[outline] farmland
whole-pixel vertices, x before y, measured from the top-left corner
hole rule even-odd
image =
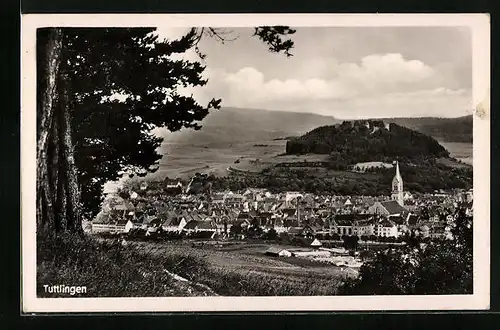
[[[142,242],[136,241],[127,243],[145,253],[157,257],[163,257],[182,261],[184,257],[193,260],[202,260],[206,267],[203,272],[194,273],[181,267],[172,267],[170,270],[192,281],[206,285],[221,295],[334,295],[342,282],[347,278],[357,276],[357,270],[337,267],[303,258],[282,258],[266,256],[264,252],[272,245],[266,244],[242,244],[222,246],[208,245],[193,247],[191,242],[186,241],[178,242]]]

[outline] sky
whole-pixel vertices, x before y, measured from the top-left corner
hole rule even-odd
[[[200,50],[207,55],[204,61],[206,68],[204,75],[209,81],[205,87],[183,91],[194,96],[202,104],[213,98],[222,98],[222,106],[230,107],[253,108],[281,111],[308,112],[348,119],[387,117],[457,117],[472,113],[472,54],[471,31],[463,27],[299,27],[291,37],[295,44],[291,57],[269,52],[265,44],[252,36],[253,28],[224,28],[225,38],[234,39],[223,44],[215,38],[204,37],[199,44]],[[175,39],[187,32],[185,28],[160,28],[156,31],[162,38]],[[183,55],[184,59],[201,61],[193,50]]]

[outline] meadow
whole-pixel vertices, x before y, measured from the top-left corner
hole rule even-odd
[[[300,258],[285,258],[265,256],[264,252],[272,245],[266,244],[247,244],[217,248],[212,246],[192,247],[189,241],[175,242],[130,242],[130,244],[150,255],[175,257],[180,260],[187,258],[195,260],[204,260],[205,267],[203,272],[192,272],[181,267],[174,267],[172,271],[194,282],[201,283],[211,288],[220,295],[239,296],[249,295],[254,296],[335,295],[340,285],[348,278],[357,277],[357,272],[352,269],[344,269]]]
[[[160,163],[160,168],[155,174],[155,176],[162,177],[187,177],[192,176],[195,172],[199,172],[213,174],[217,176],[222,176],[227,175],[227,168],[230,167],[241,170],[253,172],[259,172],[268,166],[281,163],[307,161],[309,162],[324,161],[329,157],[326,155],[284,155],[286,141],[280,140],[264,140],[257,143],[253,142],[239,142],[226,147],[206,148],[203,146],[184,144],[166,143],[161,147],[165,154]],[[467,164],[472,165],[472,153],[473,149],[471,143],[448,142],[440,142],[451,154],[451,156]]]
[[[37,242],[37,296],[42,297],[63,297],[63,294],[53,295],[44,292],[43,285],[56,285],[62,283],[72,283],[88,287],[85,297],[151,297],[174,296],[292,296],[315,295],[335,295],[345,279],[357,276],[356,272],[332,266],[328,267],[321,263],[293,258],[286,259],[267,256],[263,254],[269,245],[249,245],[241,249],[215,249],[211,247],[194,248],[189,241],[167,242],[130,241],[124,246],[118,240],[97,238],[90,235],[79,237],[64,235],[52,239],[39,235]],[[81,293],[70,297],[82,297]]]

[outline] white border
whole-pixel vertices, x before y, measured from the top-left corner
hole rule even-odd
[[[490,276],[490,195],[489,191],[490,165],[490,136],[489,107],[490,72],[490,25],[489,16],[485,14],[267,14],[174,14],[30,14],[22,16],[22,41],[21,45],[22,65],[21,150],[22,224],[22,309],[24,313],[41,312],[132,312],[245,311],[292,311],[427,310],[481,310],[489,308]],[[267,25],[312,26],[466,26],[471,28],[473,41],[473,103],[476,108],[480,105],[487,112],[485,117],[474,116],[474,136],[473,151],[475,208],[474,213],[474,295],[437,296],[381,296],[293,297],[213,297],[137,298],[36,298],[36,200],[35,196],[36,170],[36,27],[100,27],[139,27],[144,26],[153,27],[158,25],[175,27],[195,26],[237,27]]]

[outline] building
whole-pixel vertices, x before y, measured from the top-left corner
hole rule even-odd
[[[281,257],[291,257],[292,255],[293,254],[289,251],[288,250],[277,247],[271,247],[264,253],[267,255]]]
[[[92,232],[97,233],[101,232],[118,233],[128,233],[133,227],[133,223],[128,219],[123,219],[115,222],[107,223],[92,223]]]
[[[310,246],[315,249],[319,249],[322,245],[322,244],[319,240],[315,238],[313,241],[314,242],[311,242]]]
[[[399,235],[398,228],[396,224],[392,221],[388,219],[382,219],[377,225],[377,236],[382,237],[393,237],[397,238]]]
[[[214,232],[217,230],[216,226],[207,221],[193,220],[191,220],[181,229],[189,233],[192,232],[207,231]]]
[[[176,181],[178,182],[174,184],[173,183],[169,184],[167,184],[165,188],[165,192],[170,195],[174,195],[181,194],[183,191],[183,186],[181,182],[180,181]]]
[[[359,220],[355,222],[354,232],[357,236],[361,237],[362,236],[370,236],[375,235],[375,225],[373,220],[371,219],[368,219],[364,220]]]
[[[396,200],[390,200],[392,201],[380,202],[376,202],[368,208],[367,213],[372,214],[386,216],[399,216],[407,218],[409,211],[404,207]]]
[[[163,220],[165,221],[162,224],[162,229],[165,231],[181,232],[187,223],[185,219],[186,218],[176,217],[169,217]]]
[[[391,200],[397,201],[397,203],[401,206],[405,205],[404,204],[404,197],[403,184],[403,180],[400,174],[399,168],[399,164],[396,160],[396,172],[394,177],[392,181],[392,185]]]
[[[375,234],[375,227],[372,215],[368,214],[337,214],[330,222],[330,235],[335,233],[342,237],[344,235],[351,236],[355,235],[360,236],[369,236]]]

